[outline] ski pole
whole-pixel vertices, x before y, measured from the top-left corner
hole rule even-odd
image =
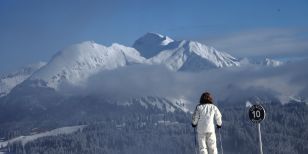
[[[218,129],[219,136],[220,140],[221,150],[221,154],[223,154],[223,148],[222,143],[222,139],[220,131],[220,129]]]

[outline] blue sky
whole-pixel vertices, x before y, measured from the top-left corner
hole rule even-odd
[[[116,42],[129,46],[139,37],[148,32],[157,32],[178,40],[185,39],[196,40],[229,53],[237,57],[270,57],[274,58],[301,57],[308,55],[308,1],[292,0],[257,0],[253,1],[241,0],[227,1],[187,0],[96,0],[26,0],[0,0],[0,73],[8,72],[38,61],[47,61],[59,50],[71,44],[83,41],[90,40],[106,45]]]

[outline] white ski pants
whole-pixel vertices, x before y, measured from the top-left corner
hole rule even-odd
[[[198,133],[198,140],[199,150],[199,154],[217,154],[218,152],[217,153],[216,137],[215,132],[212,132],[208,133]]]

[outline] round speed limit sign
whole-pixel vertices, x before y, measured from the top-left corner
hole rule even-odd
[[[260,105],[252,105],[249,110],[249,116],[250,120],[254,123],[260,123],[263,119],[264,121],[265,116],[265,112],[264,108]]]

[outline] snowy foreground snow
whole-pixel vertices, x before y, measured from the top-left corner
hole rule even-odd
[[[21,142],[23,146],[29,142],[33,141],[40,138],[50,136],[55,136],[63,134],[70,134],[78,131],[82,131],[82,129],[87,125],[80,125],[78,126],[64,127],[55,129],[50,131],[45,132],[32,135],[26,136],[20,136],[6,141],[0,142],[0,148],[4,148],[10,144],[18,142]],[[0,153],[1,154],[1,151]]]

